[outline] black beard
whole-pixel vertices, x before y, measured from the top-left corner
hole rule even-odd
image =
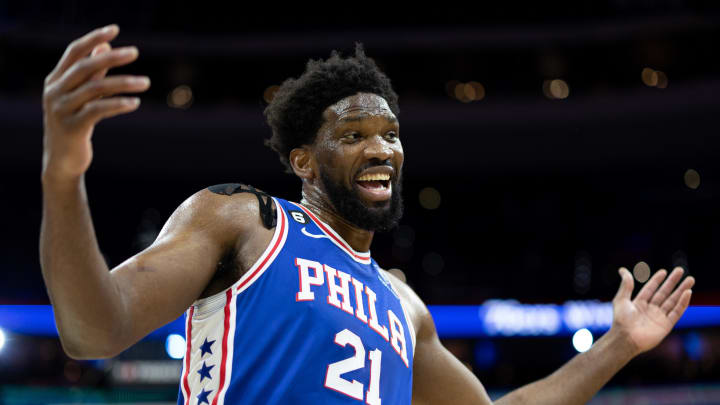
[[[401,173],[391,180],[392,186],[392,194],[389,203],[385,202],[376,202],[374,207],[368,207],[363,203],[355,189],[349,190],[342,185],[333,181],[327,174],[325,170],[321,170],[320,177],[331,203],[339,215],[349,222],[358,227],[370,231],[388,231],[397,226],[403,214],[403,203],[401,193]]]

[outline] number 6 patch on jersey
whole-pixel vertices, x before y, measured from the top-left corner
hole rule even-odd
[[[291,210],[289,211],[288,211],[292,218],[297,222],[301,224],[306,224],[309,222],[307,217],[304,212],[301,211]]]

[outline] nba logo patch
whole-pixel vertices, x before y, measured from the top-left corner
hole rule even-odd
[[[377,263],[373,261],[373,267],[377,270],[378,278],[381,282],[396,298],[401,299],[395,291],[390,282],[385,276],[382,272]]]

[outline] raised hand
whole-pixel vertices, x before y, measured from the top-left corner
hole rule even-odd
[[[666,270],[661,270],[655,273],[639,292],[635,298],[631,300],[634,283],[633,277],[626,268],[621,268],[619,272],[622,278],[620,287],[613,301],[614,318],[612,328],[623,335],[628,337],[634,353],[638,354],[651,349],[661,342],[664,337],[668,334],[687,308],[691,299],[692,287],[696,281],[691,276],[684,279],[680,285],[676,288],[683,276],[684,272],[682,268],[676,267],[668,277]]]
[[[108,43],[118,35],[119,29],[115,24],[93,31],[72,42],[67,48],[57,65],[46,78],[43,95],[44,133],[43,178],[62,180],[77,178],[87,170],[92,160],[91,136],[96,123],[103,119],[136,110],[139,105],[139,98],[134,97],[118,96],[119,94],[143,92],[149,88],[149,78],[142,76],[121,75],[105,77],[108,69],[129,64],[138,58],[138,50],[134,47],[127,47],[112,49]]]

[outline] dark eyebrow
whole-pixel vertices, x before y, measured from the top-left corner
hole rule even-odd
[[[368,117],[368,114],[360,114],[358,115],[352,116],[339,119],[338,121],[339,123],[356,122],[360,121]],[[396,117],[389,117],[385,116],[386,120],[390,123],[395,123],[398,121]]]

